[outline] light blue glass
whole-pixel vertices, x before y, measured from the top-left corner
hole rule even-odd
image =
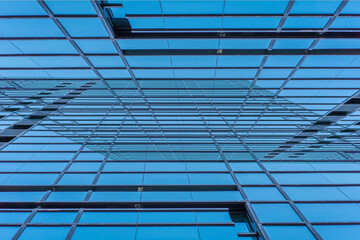
[[[298,64],[299,60],[303,57],[299,56],[269,56],[264,66],[267,67],[294,67]]]
[[[172,163],[162,162],[156,163],[158,162],[147,162],[145,165],[145,171],[151,172],[154,171],[165,171],[169,172],[176,171],[186,171],[186,167],[185,163],[177,162]]]
[[[312,39],[277,39],[274,45],[274,49],[308,49],[314,40]]]
[[[278,201],[285,200],[285,199],[281,193],[274,187],[244,187],[244,190],[247,196],[250,200],[257,201],[265,200],[270,201]]]
[[[129,74],[128,70],[99,70],[99,71],[102,76],[102,77],[107,78],[130,78],[130,74]]]
[[[354,48],[355,49],[360,48],[360,39],[322,39],[324,40],[320,40],[318,44],[316,45],[315,49],[350,49]]]
[[[220,0],[208,1],[205,3],[202,1],[181,1],[165,0],[161,0],[161,4],[162,8],[164,14],[222,14],[223,10],[224,2]]]
[[[322,1],[314,0],[312,1],[295,1],[293,6],[291,9],[290,13],[293,14],[333,14],[339,6],[341,2],[341,0]]]
[[[183,18],[179,17],[181,18],[165,18],[165,24],[166,28],[171,29],[220,29],[222,25],[225,29],[225,24],[222,23],[222,19],[220,18],[208,18],[204,17],[200,18]]]
[[[324,27],[327,22],[330,18],[321,17],[316,18],[314,17],[310,18],[290,17],[289,19],[288,17],[283,27],[285,29],[320,29]]]
[[[81,240],[85,239],[89,240],[106,239],[127,239],[131,240],[136,238],[135,237],[136,227],[112,227],[110,226],[84,227],[81,226],[77,227],[72,238],[74,240]]]
[[[275,1],[271,0],[267,1],[241,1],[225,0],[225,8],[224,13],[227,14],[283,14],[287,5],[288,1],[286,0]]]
[[[196,212],[196,218],[197,222],[208,222],[206,223],[213,222],[219,223],[221,222],[225,223],[226,222],[232,222],[232,221],[228,212],[222,212],[218,211],[220,212]]]
[[[278,183],[283,184],[328,184],[330,183],[322,174],[318,173],[273,173],[272,175]]]
[[[218,56],[217,66],[220,67],[257,67],[259,66],[261,62],[263,57],[261,56]]]
[[[166,201],[171,202],[178,202],[193,201],[192,197],[190,192],[179,192],[181,191],[175,192],[164,191],[160,192],[154,192],[144,191],[143,193],[142,191],[141,201],[148,202]]]
[[[138,212],[135,211],[131,212],[118,212],[114,211],[110,212],[111,211],[101,212],[91,212],[85,211],[87,212],[84,212],[80,220],[80,223],[136,223],[137,221],[138,216]]]
[[[223,23],[222,25],[223,29],[276,29],[280,21],[280,18],[273,18],[257,17],[255,18],[224,18]]]
[[[237,236],[235,229],[235,227],[229,226],[230,227],[218,226],[200,226],[199,229],[201,239],[211,240],[224,239],[231,240],[235,240],[239,239]]]
[[[23,202],[40,201],[42,197],[43,197],[45,192],[0,192],[0,197],[1,201],[6,202]]]
[[[360,8],[360,2],[359,2],[356,0],[350,0],[345,6],[341,12],[343,14],[357,14],[359,12]]]
[[[231,162],[230,165],[234,171],[262,171],[262,170],[258,164],[254,162]]]
[[[216,69],[216,78],[253,78],[256,73],[257,70],[255,69],[234,69],[230,71],[226,69]]]
[[[269,236],[271,240],[306,240],[315,240],[314,236],[311,233],[305,226],[264,226],[265,230]]]
[[[89,15],[93,14],[95,15],[96,13],[90,2],[90,1],[85,0],[59,1],[53,1],[49,0],[51,1],[45,1],[46,4],[54,14],[59,15],[76,14],[80,15],[84,14]]]
[[[223,202],[232,201],[239,201],[243,200],[242,196],[241,195],[238,191],[221,191],[207,192],[199,191],[195,192],[195,190],[192,194],[194,201],[225,201]]]
[[[241,184],[272,184],[271,180],[267,177],[265,173],[237,173],[236,176],[240,183]]]
[[[93,180],[96,175],[97,174],[65,174],[61,179],[58,184],[61,185],[91,185]]]
[[[129,201],[138,202],[140,199],[141,192],[115,192],[114,191],[108,192],[101,192],[95,191],[91,194],[90,201],[110,201],[129,202]]]
[[[47,197],[47,201],[53,202],[52,201],[56,202],[71,201],[83,201],[87,193],[88,192],[52,192],[48,198]]]
[[[221,185],[234,184],[234,182],[232,179],[230,174],[216,173],[190,173],[189,176],[190,180],[190,184],[197,185],[204,185],[202,184],[209,185]]]
[[[169,48],[172,49],[218,49],[219,44],[219,40],[217,39],[170,39],[172,40],[168,40]]]
[[[115,171],[130,172],[139,171],[143,171],[145,166],[145,163],[139,162],[123,162],[125,163],[120,162],[116,162],[112,163],[113,162],[107,162],[103,170],[104,172],[109,171]]]
[[[172,65],[170,56],[127,56],[126,59],[131,67],[171,67]]]
[[[77,212],[37,212],[33,219],[32,218],[31,223],[71,223],[74,221],[75,217],[77,214]]]
[[[120,173],[118,174],[101,174],[99,179],[97,183],[99,185],[141,185],[142,183],[143,174],[134,174]]]
[[[109,36],[108,35],[104,27],[99,19],[61,19],[60,21],[67,31],[72,37],[82,37],[86,36],[99,37]]]
[[[12,238],[15,234],[18,231],[19,227],[15,227],[1,226],[0,229],[0,233],[2,238],[5,240],[5,239],[8,240],[12,239]]]
[[[360,19],[358,18],[352,18],[338,17],[338,19],[337,17],[333,23],[332,22],[331,29],[348,29],[346,28],[354,29],[359,28],[360,24]]]
[[[360,217],[360,209],[358,205],[354,203],[334,203],[312,204],[301,204],[297,204],[297,206],[307,219],[312,222],[354,222],[359,221]]]
[[[169,174],[165,173],[153,173],[151,174],[145,174],[144,179],[144,184],[147,185],[188,185],[189,183],[188,177],[187,174],[181,173],[173,173]]]
[[[319,226],[314,226],[315,229],[320,235],[324,240],[329,240],[348,239],[352,239],[359,234],[360,230],[360,225],[317,225]]]
[[[137,1],[129,0],[121,0],[123,1],[119,1],[123,4],[126,14],[161,14],[161,12],[160,1],[153,1],[141,0]],[[108,2],[114,2],[112,0]]]
[[[174,67],[215,67],[217,58],[216,56],[171,56],[172,63]]]
[[[15,15],[13,16],[20,15],[46,15],[46,13],[37,2],[38,1],[32,0],[27,0],[23,1],[2,1],[1,7],[0,10],[0,15],[10,16]]]
[[[135,18],[133,19],[129,19],[130,24],[133,30],[134,29],[164,29],[165,27],[164,20],[161,18]]]
[[[0,212],[0,223],[23,223],[30,214],[30,212]]]
[[[78,171],[85,172],[89,171],[96,172],[99,170],[101,163],[99,162],[95,162],[97,163],[92,162],[78,163],[75,162],[74,164],[73,162],[68,170],[69,172],[76,171],[74,172]]]
[[[181,226],[169,226],[165,227],[138,227],[137,232],[136,239],[139,240],[170,240],[168,239],[177,240],[195,240],[199,239],[197,228],[194,226],[185,227]]]
[[[191,171],[228,171],[224,163],[218,162],[198,163],[200,162],[187,162],[186,165],[188,170]]]
[[[301,222],[300,218],[295,212],[289,204],[252,204],[253,207],[255,211],[261,222]]]
[[[345,195],[339,189],[335,187],[284,187],[285,192],[289,195],[291,199],[296,200],[311,200],[315,201],[324,200],[348,200],[349,198]]]
[[[158,39],[154,40],[150,39],[121,39],[116,41],[119,44],[120,48],[124,50],[135,49],[168,49],[168,41],[163,39]]]
[[[195,223],[196,221],[194,212],[149,212],[145,211],[139,213],[139,223]]]
[[[14,174],[10,176],[4,181],[3,181],[1,185],[51,185],[55,180],[58,175],[59,174],[29,174],[25,173],[27,174]],[[1,175],[0,173],[0,179],[1,177],[2,173]]]
[[[271,40],[265,39],[221,39],[220,42],[220,49],[267,49],[269,45],[270,41]]]
[[[28,240],[33,239],[34,236],[36,236],[36,239],[43,240],[49,239],[49,236],[51,236],[51,239],[56,240],[62,240],[66,238],[68,231],[70,227],[47,227],[29,226],[25,228],[24,232],[20,235],[19,240]]]
[[[0,31],[4,37],[64,37],[64,36],[57,26],[49,19],[0,19]]]
[[[84,53],[90,54],[95,53],[117,53],[115,48],[111,41],[109,40],[75,40],[76,43]]]

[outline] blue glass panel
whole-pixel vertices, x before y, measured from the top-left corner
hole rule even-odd
[[[176,67],[215,67],[216,65],[216,61],[217,57],[215,56],[172,56],[171,58],[173,66]]]
[[[91,171],[95,171],[95,172],[99,170],[101,163],[99,162],[93,163],[95,162],[91,162],[89,163],[72,163],[68,171],[84,171],[82,172]]]
[[[321,200],[345,200],[349,199],[348,197],[341,192],[338,188],[334,187],[284,187],[284,189],[291,199],[296,200],[312,200],[316,201]]]
[[[77,214],[77,212],[37,212],[33,219],[32,218],[31,223],[71,223],[74,221],[75,217]]]
[[[57,201],[61,202],[66,201],[83,201],[87,193],[88,192],[52,192],[48,198],[47,197],[47,201]]]
[[[113,212],[107,211],[105,212],[84,212],[80,220],[80,223],[136,223],[137,221],[138,216],[138,212]]]
[[[161,4],[162,8],[164,14],[219,14],[223,13],[223,10],[224,2],[220,0],[208,1],[207,1],[205,5],[203,1],[181,1],[165,0],[161,0]]]
[[[123,174],[101,174],[101,175],[97,183],[99,185],[141,185],[142,183],[143,174],[127,174],[121,173]]]
[[[160,1],[149,1],[145,0],[145,1],[122,0],[121,2],[123,5],[126,13],[129,14],[161,14],[161,12]]]
[[[0,223],[23,223],[30,214],[30,212],[0,212]],[[1,229],[0,231],[1,233]]]
[[[200,18],[165,18],[165,24],[166,28],[171,29],[220,29],[222,25],[222,19],[220,18],[209,18],[204,17]],[[225,22],[223,25],[224,29],[225,27]]]
[[[277,39],[274,45],[274,49],[308,49],[314,40],[310,39]]]
[[[170,39],[172,40],[168,40],[170,50],[171,49],[218,49],[219,44],[219,40],[215,39],[205,39],[207,40],[201,39]]]
[[[12,239],[12,238],[15,234],[18,231],[19,227],[13,227],[1,226],[0,229],[0,233],[2,238],[5,240],[5,239],[8,240]]]
[[[280,192],[274,187],[245,187],[244,190],[248,198],[255,201],[260,200],[275,201],[284,200],[284,198]]]
[[[115,48],[111,41],[107,40],[75,40],[76,44],[80,47],[83,52],[88,54],[99,53],[117,53]]]
[[[4,41],[0,41],[0,51],[4,54],[19,54],[22,52],[15,46],[14,45],[14,41],[8,41],[2,40]]]
[[[263,69],[260,74],[259,77],[262,78],[287,78],[293,70],[294,69]]]
[[[360,209],[358,205],[353,203],[326,203],[322,204],[296,204],[307,219],[312,222],[346,222],[355,221],[353,222],[359,221],[360,217]]]
[[[104,226],[101,226],[97,227],[77,227],[72,238],[74,240],[81,240],[85,239],[89,240],[106,239],[130,239],[128,240],[135,239],[135,237],[136,227],[116,227]]]
[[[158,39],[154,40],[150,39],[121,39],[117,41],[121,49],[127,50],[130,49],[168,49],[168,41],[166,40]]]
[[[293,67],[297,65],[299,61],[302,57],[300,56],[269,56],[264,66],[267,67]]]
[[[191,173],[190,175],[189,173],[190,183],[190,184],[199,185],[205,184],[206,185],[212,185],[210,184],[219,185],[234,184],[234,182],[232,179],[230,174],[214,173],[206,173],[208,174],[202,173],[198,173],[200,174],[195,173]]]
[[[195,226],[183,227],[172,227],[166,226],[168,227],[138,227],[136,238],[138,240],[154,240],[152,239],[161,240],[170,240],[168,239],[177,240],[195,240],[199,239],[197,228]]]
[[[230,70],[224,69],[216,69],[216,78],[253,78],[256,73],[257,70],[255,69],[235,69],[228,71]]]
[[[193,201],[192,197],[190,192],[150,192],[146,191],[142,193],[142,195],[141,200],[147,202],[166,201],[172,202],[172,201],[176,202]]]
[[[197,222],[208,222],[206,223],[213,222],[219,223],[222,222],[232,222],[232,221],[228,212],[196,212],[196,218]]]
[[[261,222],[301,222],[301,220],[289,204],[252,204],[253,207]]]
[[[59,183],[57,184],[62,185],[87,185],[91,184],[96,174],[65,174],[61,179]]]
[[[238,191],[224,191],[204,192],[200,191],[198,192],[192,192],[193,197],[194,201],[225,201],[223,202],[232,201],[239,201],[243,200],[243,199]]]
[[[322,17],[321,19],[320,17],[314,18],[316,17],[308,18],[292,17],[288,17],[285,23],[283,28],[298,29],[319,29],[324,27],[327,22],[328,22],[329,18]]]
[[[348,239],[352,239],[360,233],[360,225],[321,225],[317,226],[314,226],[315,229],[320,235],[324,240],[329,240]]]
[[[40,201],[40,200],[44,195],[45,192],[0,192],[0,197],[1,201],[6,202],[23,202]]]
[[[99,71],[102,76],[102,77],[107,78],[130,78],[130,74],[129,74],[128,70],[124,70],[126,69],[122,70],[99,70]]]
[[[360,39],[322,39],[324,40],[320,40],[318,44],[316,45],[315,49],[349,49],[353,48],[355,49],[360,48]]]
[[[311,1],[295,1],[290,13],[293,14],[333,14],[339,6],[341,2],[341,0],[323,1],[313,0]]]
[[[93,192],[90,198],[90,201],[117,201],[122,202],[120,201],[127,202],[131,201],[135,202],[138,202],[140,199],[141,192],[113,192],[115,191],[109,192],[100,192],[94,191],[96,192]]]
[[[336,28],[342,29],[353,28],[359,28],[360,26],[360,18],[352,18],[338,17],[338,19],[337,17],[333,23],[332,22],[331,29]]]
[[[108,35],[100,20],[98,19],[61,19],[60,21],[67,31],[72,37],[85,37],[83,36],[99,37],[108,36]]]
[[[39,226],[32,227],[28,226],[20,236],[19,239],[24,240],[28,240],[33,239],[35,235],[37,239],[42,240],[48,240],[50,235],[52,240],[61,240],[65,239],[69,229],[69,227],[37,227]]]
[[[49,19],[0,19],[0,33],[5,37],[64,37],[64,36],[57,26]]]
[[[187,174],[177,173],[165,174],[167,173],[160,173],[156,174],[154,173],[152,174],[145,174],[144,179],[144,184],[147,185],[174,185],[172,184],[179,185],[188,185],[189,183],[188,177]]]
[[[91,1],[83,0],[75,0],[70,1],[45,1],[46,4],[54,14],[58,15],[75,14],[88,14],[88,15],[92,14],[96,14],[96,13],[90,2]]]
[[[280,18],[265,18],[257,17],[255,18],[224,18],[223,23],[223,25],[222,25],[224,29],[237,29],[235,28],[244,29],[276,29],[280,21]]]
[[[221,39],[220,44],[220,49],[267,49],[269,45],[270,41],[271,40],[265,39],[240,39]]]
[[[195,223],[196,221],[194,212],[140,212],[139,215],[139,223]]]
[[[227,14],[233,13],[234,14],[283,14],[287,5],[288,0],[278,1],[269,0],[271,1],[241,1],[225,0],[225,8],[224,13]]]
[[[341,12],[343,14],[358,14],[360,9],[360,2],[356,0],[350,0],[345,6]]]
[[[267,177],[265,173],[237,173],[236,176],[240,183],[243,184],[272,184],[271,180]]]
[[[259,66],[261,62],[263,57],[261,56],[218,56],[217,66],[220,67],[257,67]]]
[[[170,56],[127,56],[126,59],[131,67],[171,67],[172,65]]]
[[[235,227],[229,226],[231,227],[215,226],[217,227],[211,226],[207,226],[209,227],[201,226],[203,227],[199,227],[199,230],[201,239],[211,240],[224,239],[231,240],[235,240],[239,239],[237,236],[235,229]]]
[[[164,20],[160,18],[136,18],[134,19],[129,19],[130,24],[133,30],[134,29],[164,29],[165,27]]]
[[[90,56],[88,58],[95,67],[124,67],[124,64],[121,58],[117,56]]]
[[[0,11],[0,15],[10,16],[11,15],[46,15],[45,11],[44,11],[38,3],[34,0],[27,0],[25,1],[2,1]]]
[[[306,240],[315,240],[314,236],[311,233],[305,226],[266,226],[264,227],[271,240]]]

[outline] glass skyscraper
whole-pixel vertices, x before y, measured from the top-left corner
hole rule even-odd
[[[360,238],[360,1],[356,0],[121,0],[94,1],[81,0],[1,0],[0,5],[0,240],[90,240],[94,239],[153,240],[355,240]]]

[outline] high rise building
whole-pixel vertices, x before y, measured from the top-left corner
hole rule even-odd
[[[261,0],[115,0],[99,1],[77,0],[1,0],[0,8],[0,240],[90,240],[95,239],[152,240],[360,240],[360,38],[360,1],[354,0]]]

